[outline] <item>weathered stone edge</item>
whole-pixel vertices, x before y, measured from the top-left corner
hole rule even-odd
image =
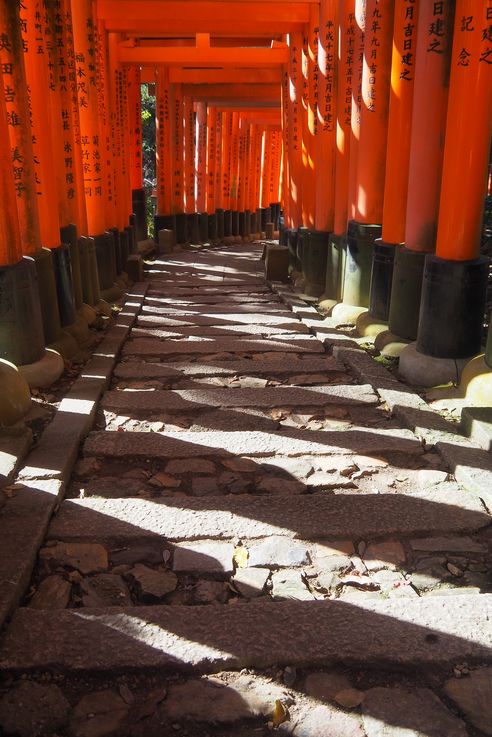
[[[114,325],[103,339],[61,403],[52,421],[43,433],[39,445],[29,453],[16,479],[16,483],[24,485],[5,506],[0,516],[0,628],[4,624],[20,601],[29,582],[39,548],[46,534],[52,515],[62,498],[74,464],[76,460],[80,443],[93,425],[98,401],[102,393],[109,383],[118,354],[142,306],[148,284],[142,283],[133,286],[128,292],[123,308]]]

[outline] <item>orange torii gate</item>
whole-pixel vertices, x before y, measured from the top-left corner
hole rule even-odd
[[[320,298],[337,319],[352,320],[368,308],[356,325],[361,334],[372,335],[389,326],[377,339],[377,347],[417,339],[417,357],[465,359],[480,350],[487,265],[480,256],[480,232],[491,129],[492,0],[292,0],[61,0],[0,3],[0,54],[4,99],[1,109],[3,189],[0,255],[0,288],[13,296],[19,278],[31,296],[22,302],[39,316],[28,320],[19,300],[0,344],[0,356],[23,366],[44,359],[47,344],[68,358],[76,352],[101,297],[111,298],[122,290],[139,242],[147,242],[147,207],[142,175],[141,83],[155,81],[157,182],[154,239],[162,228],[174,230],[178,242],[216,242],[265,233],[268,221],[280,227],[280,241],[290,249],[291,266],[303,275],[305,291]],[[18,341],[20,323],[32,324],[27,341]],[[403,369],[414,351],[404,349]]]

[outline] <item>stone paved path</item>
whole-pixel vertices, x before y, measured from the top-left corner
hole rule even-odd
[[[405,388],[360,351],[330,351],[337,338],[332,326],[325,341],[315,309],[264,284],[259,246],[253,245],[178,254],[149,268],[147,295],[75,467],[66,496],[51,523],[35,567],[29,593],[7,627],[1,650],[0,726],[5,734],[83,737],[169,735],[267,735],[273,730],[296,737],[472,737],[492,734],[492,538],[489,513],[480,496],[459,483],[434,446],[401,424],[389,400]]]

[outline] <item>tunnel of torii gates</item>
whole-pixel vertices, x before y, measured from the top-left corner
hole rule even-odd
[[[3,375],[15,365],[28,380],[33,364],[73,356],[96,308],[130,277],[137,280],[141,267],[140,247],[147,237],[142,169],[141,84],[156,85],[157,171],[155,233],[173,231],[177,242],[211,242],[259,236],[273,226],[290,255],[291,267],[304,273],[306,292],[319,298],[341,322],[358,318],[359,332],[381,326],[381,342],[399,342],[418,368],[438,360],[455,368],[478,354],[484,371],[492,371],[492,340],[482,347],[488,260],[480,256],[481,225],[486,192],[492,117],[492,0],[0,0],[1,127],[0,228],[0,355]]]

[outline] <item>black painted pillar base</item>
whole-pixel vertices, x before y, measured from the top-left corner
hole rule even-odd
[[[132,213],[129,217],[129,225],[132,229],[132,237],[129,242],[130,250],[130,254],[136,254],[138,249],[137,246],[138,241],[137,234],[137,227],[136,216]]]
[[[43,357],[45,349],[45,343],[37,273],[34,259],[30,257],[25,257],[15,264],[0,267],[0,358],[7,360],[18,366],[34,363]]]
[[[222,240],[225,235],[225,225],[224,212],[225,212],[223,208],[216,208],[217,231],[217,239]]]
[[[387,322],[389,318],[393,270],[396,249],[399,244],[387,243],[377,238],[374,244],[370,291],[369,308],[368,313],[370,317]]]
[[[176,244],[183,244],[189,242],[188,227],[188,216],[184,213],[176,213],[175,217],[176,221]]]
[[[330,234],[326,231],[309,230],[303,239],[304,245],[304,270],[305,278],[304,293],[310,296],[319,297],[324,293],[325,285],[326,268]]]
[[[122,273],[122,263],[120,241],[120,231],[115,227],[108,230],[113,236],[113,244],[115,267],[116,273],[116,277]]]
[[[279,230],[279,224],[280,206],[280,202],[269,203],[270,210],[270,214],[271,220],[269,221],[274,223],[274,229],[275,231]]]
[[[363,307],[369,307],[370,289],[374,244],[375,240],[381,236],[381,224],[365,224],[352,220],[348,224],[346,251],[346,258],[343,287],[343,303]]]
[[[239,211],[235,210],[234,210],[232,211],[231,212],[231,232],[232,236],[236,237],[240,235],[239,224]]]
[[[301,267],[297,257],[297,248],[298,230],[290,228],[286,230],[287,245],[289,252],[289,265],[293,270],[300,271]]]
[[[73,298],[76,311],[80,309],[83,303],[82,288],[82,281],[80,265],[77,231],[76,225],[70,224],[60,228],[61,243],[69,246],[72,275]]]
[[[136,218],[136,233],[137,241],[148,239],[147,222],[146,190],[142,188],[132,190],[132,208]]]
[[[325,286],[323,298],[327,300],[331,300],[335,303],[341,301],[342,295],[342,290],[346,252],[346,240],[345,235],[337,235],[332,232],[329,236],[326,265],[325,280]]]
[[[245,212],[243,211],[239,212],[238,213],[238,226],[239,234],[242,238],[246,237],[246,233]]]
[[[106,290],[112,287],[114,283],[116,275],[114,249],[114,245],[112,233],[106,232],[105,233],[94,236],[94,240],[96,253],[98,277],[101,290]]]
[[[488,367],[492,369],[492,312],[489,318],[489,325],[487,338],[484,358],[486,363]]]
[[[126,273],[127,269],[126,266],[128,258],[130,254],[130,242],[132,235],[131,230],[131,226],[126,226],[122,232],[121,230],[119,235],[120,239],[120,253],[122,265],[122,271]]]
[[[156,244],[158,241],[158,232],[163,229],[172,230],[176,235],[177,229],[176,220],[176,216],[173,214],[161,215],[163,214],[156,214],[154,217],[154,240]]]
[[[76,319],[72,279],[72,271],[70,255],[70,249],[68,245],[62,244],[61,246],[51,249],[56,288],[58,307],[61,327],[65,327],[72,324]]]
[[[307,249],[308,235],[309,231],[307,227],[303,226],[299,226],[297,230],[296,253],[298,265],[298,270],[304,274],[305,268],[305,257],[307,254]]]
[[[207,240],[212,243],[218,239],[217,216],[216,212],[211,214],[208,214],[207,219],[207,230],[208,228]]]
[[[417,338],[422,286],[426,253],[408,249],[403,246],[396,246],[392,282],[391,298],[389,310],[389,328],[390,332],[409,341],[413,341]]]
[[[61,325],[54,271],[52,251],[46,248],[42,248],[35,252],[32,256],[36,269],[43,327],[45,344],[53,343],[60,339],[61,331]]]
[[[198,218],[199,240],[202,244],[203,243],[207,242],[209,237],[208,231],[208,227],[209,217],[207,213],[198,213]]]
[[[255,235],[259,232],[258,227],[258,220],[257,211],[250,211],[250,235],[254,236]]]
[[[486,290],[489,266],[489,259],[482,257],[469,261],[449,261],[428,253],[425,260],[418,331],[416,348],[419,352],[432,357],[457,359],[470,357],[481,352],[483,335],[482,333],[485,308]]]
[[[232,235],[232,211],[228,209],[224,211],[224,237],[231,237]]]

